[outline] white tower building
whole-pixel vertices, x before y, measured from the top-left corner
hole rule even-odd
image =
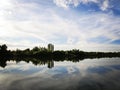
[[[48,44],[48,50],[53,52],[54,50],[54,45],[52,44]]]

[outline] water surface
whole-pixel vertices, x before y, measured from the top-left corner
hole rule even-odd
[[[69,61],[63,60],[65,61],[59,61],[49,60],[44,63],[45,62],[35,62],[35,60],[23,61],[22,60],[20,61],[13,60],[5,61],[0,60],[0,66],[1,64],[0,71],[0,90],[120,90],[120,58],[102,58],[100,59],[85,59],[81,61],[77,62]]]

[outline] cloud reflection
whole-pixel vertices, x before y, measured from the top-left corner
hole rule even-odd
[[[31,63],[27,63],[23,62],[15,64],[16,66],[17,67],[13,67],[10,65],[14,65],[14,63],[8,64],[10,62],[7,62],[8,66],[3,70],[11,71],[10,72],[2,73],[0,70],[0,81],[3,81],[1,82],[0,83],[0,89],[5,90],[46,90],[107,90],[119,90],[120,88],[119,84],[120,80],[119,76],[120,74],[120,68],[119,70],[120,64],[117,58],[116,59],[114,58],[115,59],[110,59],[109,58],[109,62],[107,62],[108,59],[103,59],[97,60],[96,58],[96,61],[91,59],[87,59],[77,63],[65,62],[68,64],[63,65],[63,62],[55,62],[55,67],[50,69],[46,67],[48,66],[42,67],[44,66],[35,66]],[[24,67],[28,67],[26,69],[22,68]],[[106,63],[102,63],[103,61],[108,63]],[[112,62],[113,60],[113,64]],[[84,65],[84,69],[83,67]]]

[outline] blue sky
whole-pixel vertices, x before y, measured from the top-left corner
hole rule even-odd
[[[18,48],[23,49],[28,48],[32,48],[35,46],[43,46],[47,47],[48,42],[49,43],[53,43],[55,45],[55,49],[63,50],[70,49],[74,49],[74,48],[87,51],[119,51],[120,47],[120,0],[1,0],[0,3],[0,44],[4,44],[4,43],[8,45],[9,49],[16,49]]]

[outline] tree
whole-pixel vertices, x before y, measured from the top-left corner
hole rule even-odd
[[[38,52],[39,50],[39,48],[37,46],[33,48],[32,51],[34,52]]]
[[[4,44],[0,46],[0,50],[3,51],[7,51],[7,47],[6,44]]]

